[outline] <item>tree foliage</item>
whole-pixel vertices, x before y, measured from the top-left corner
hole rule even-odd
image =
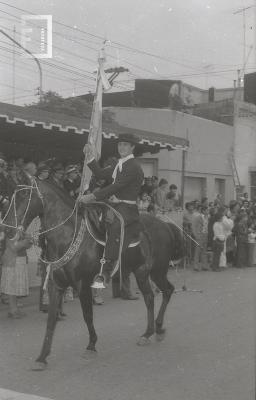
[[[57,93],[53,91],[48,91],[43,94],[42,98],[39,102],[30,104],[25,107],[36,109],[40,109],[51,112],[60,113],[68,115],[75,116],[82,118],[90,118],[92,110],[92,104],[87,102],[86,100],[78,97],[73,97],[65,99]]]

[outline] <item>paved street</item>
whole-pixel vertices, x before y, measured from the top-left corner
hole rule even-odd
[[[145,327],[145,308],[142,300],[131,302],[112,299],[107,291],[104,305],[95,307],[95,324],[99,338],[96,357],[82,358],[88,338],[77,299],[66,304],[65,309],[68,315],[65,321],[59,322],[54,340],[53,352],[49,358],[48,370],[41,372],[32,372],[29,367],[39,352],[45,327],[46,315],[38,312],[35,304],[24,307],[27,317],[22,320],[8,320],[5,307],[1,305],[0,348],[1,355],[0,374],[0,388],[57,400],[178,400],[252,400],[254,396],[254,301],[255,269],[249,268],[245,270],[231,269],[220,273],[206,272],[197,273],[189,271],[187,275],[187,287],[203,289],[203,293],[183,293],[174,295],[167,313],[166,324],[168,331],[165,341],[159,344],[153,340],[150,346],[138,347],[135,342]],[[28,396],[19,396],[0,389],[0,399],[31,400]],[[178,289],[182,285],[182,274],[172,271],[170,277]],[[155,302],[159,305],[160,296],[158,295]]]

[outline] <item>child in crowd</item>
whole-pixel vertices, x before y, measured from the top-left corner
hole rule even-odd
[[[147,192],[143,192],[141,195],[139,200],[138,201],[138,206],[139,212],[147,212],[147,210],[151,202],[151,199]]]

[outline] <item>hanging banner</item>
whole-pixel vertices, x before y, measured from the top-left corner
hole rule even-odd
[[[93,106],[89,130],[88,143],[93,144],[97,151],[97,159],[99,159],[101,155],[102,141],[102,100],[103,88],[105,92],[111,88],[111,86],[106,75],[104,71],[104,66],[105,60],[104,49],[102,49],[99,56],[98,62],[99,64],[97,73],[96,88],[96,92],[94,98]],[[88,189],[92,174],[90,170],[87,165],[88,160],[85,157],[85,160],[81,182],[80,192],[83,193]]]

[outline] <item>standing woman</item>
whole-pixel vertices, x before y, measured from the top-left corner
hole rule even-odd
[[[6,245],[3,257],[3,264],[1,282],[1,292],[9,296],[9,307],[8,318],[22,318],[25,314],[21,312],[17,305],[17,296],[28,296],[29,292],[28,267],[27,264],[27,255],[26,250],[31,247],[32,243],[31,237],[22,231],[18,229],[14,238],[6,240]]]
[[[235,265],[238,268],[243,268],[248,266],[248,216],[246,212],[245,211],[240,213],[240,214],[237,218],[234,229],[235,235],[236,236],[237,250],[236,256]]]
[[[215,215],[215,222],[213,225],[213,234],[214,234],[212,246],[213,255],[211,267],[213,271],[220,271],[220,261],[221,253],[222,253],[224,249],[225,237],[226,239],[225,232],[223,222],[224,213],[224,209],[220,208]]]
[[[224,245],[224,249],[222,253],[221,252],[220,263],[220,267],[226,268],[227,266],[227,250],[230,251],[230,247],[228,249],[227,242],[230,246],[230,236],[232,239],[232,232],[234,225],[233,219],[228,217],[228,209],[229,208],[225,207],[224,212],[224,214],[222,222],[224,230],[225,238]]]

